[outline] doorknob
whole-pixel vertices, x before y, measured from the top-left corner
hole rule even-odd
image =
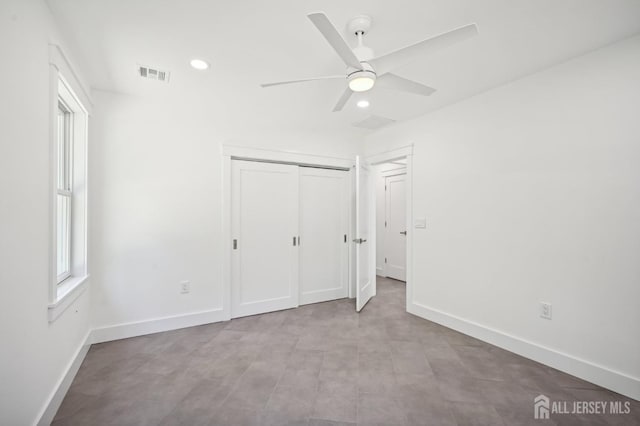
[[[355,239],[352,241],[358,244],[361,244],[367,241],[366,239],[358,238],[359,239]]]
[[[401,231],[400,234],[405,235],[407,235],[407,231]]]

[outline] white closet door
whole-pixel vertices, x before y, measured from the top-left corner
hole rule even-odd
[[[232,160],[232,237],[235,241],[235,247],[232,251],[232,272],[231,317],[239,317],[296,307],[298,302],[298,166]]]
[[[406,223],[406,196],[405,175],[386,177],[386,217],[387,223],[385,240],[386,270],[386,276],[392,278],[402,281],[406,281],[406,234],[407,230]]]
[[[348,206],[349,174],[344,171],[300,167],[300,304],[308,304],[348,297],[348,241],[347,243],[349,213]]]

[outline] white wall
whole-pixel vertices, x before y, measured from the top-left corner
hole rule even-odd
[[[310,132],[275,123],[259,125],[260,117],[230,116],[222,99],[185,90],[170,96],[139,97],[103,92],[94,92],[96,119],[92,124],[97,146],[90,153],[91,165],[90,177],[93,192],[91,232],[94,326],[102,331],[96,335],[100,340],[123,336],[133,330],[137,333],[158,330],[151,326],[127,324],[174,316],[181,316],[207,312],[204,317],[193,317],[192,323],[218,319],[214,311],[222,309],[223,300],[222,265],[222,180],[221,143],[352,158],[358,141],[353,135],[340,135],[326,131]],[[179,281],[191,280],[191,293],[180,294]]]
[[[414,230],[414,311],[435,318],[459,319],[469,330],[487,328],[574,358],[566,367],[577,375],[579,360],[611,373],[615,383],[601,382],[640,399],[640,265],[640,77],[640,37],[635,37],[535,74],[412,121],[377,132],[366,139],[365,147],[370,153],[381,152],[395,146],[415,144],[413,217],[428,217],[427,230]],[[553,321],[539,318],[539,301],[553,303]]]
[[[75,356],[84,343],[89,327],[89,293],[85,292],[53,323],[48,323],[49,213],[49,60],[48,45],[50,41],[60,43],[48,9],[41,0],[16,0],[0,2],[0,79],[2,86],[0,108],[2,136],[0,142],[0,282],[2,304],[0,314],[0,425],[26,425],[36,423]]]

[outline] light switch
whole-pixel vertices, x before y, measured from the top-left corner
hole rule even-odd
[[[417,228],[422,229],[426,228],[426,218],[416,218],[414,222],[414,227]]]

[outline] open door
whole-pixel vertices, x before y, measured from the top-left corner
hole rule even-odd
[[[371,201],[369,184],[369,168],[358,155],[356,158],[356,229],[354,242],[356,245],[356,309],[359,313],[373,295],[375,274],[372,273],[371,262],[373,244],[369,241],[370,235],[370,203]]]

